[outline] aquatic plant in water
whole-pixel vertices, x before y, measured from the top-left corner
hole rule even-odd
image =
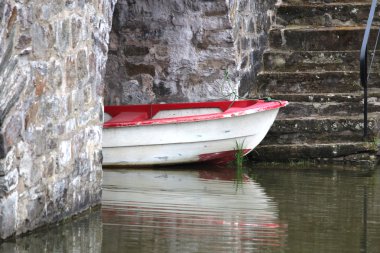
[[[235,155],[235,160],[236,172],[235,179],[236,189],[243,186],[244,168],[244,160],[245,160],[243,148],[244,144],[244,141],[239,144],[238,140],[237,142],[236,140]]]

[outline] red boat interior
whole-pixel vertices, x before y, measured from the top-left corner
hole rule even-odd
[[[109,106],[104,106],[105,113],[112,117],[112,118],[104,122],[104,128],[128,126],[146,124],[157,124],[174,123],[173,118],[177,118],[177,122],[206,120],[211,119],[222,118],[223,115],[241,112],[250,109],[257,109],[260,111],[278,108],[286,105],[286,101],[245,100],[240,100],[238,101],[227,101],[205,102],[178,103],[164,104],[153,104],[131,105]],[[196,114],[179,117],[165,118],[154,119],[153,117],[158,113],[162,111],[174,111],[190,109],[203,109],[216,109],[218,112],[202,114],[203,115]],[[179,118],[183,120],[178,121]]]

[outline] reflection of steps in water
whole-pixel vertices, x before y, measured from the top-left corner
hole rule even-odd
[[[152,237],[177,245],[176,250],[183,250],[191,245],[199,249],[209,250],[213,253],[216,249],[227,252],[236,247],[246,250],[255,248],[283,246],[285,237],[285,227],[278,221],[276,205],[265,194],[262,188],[248,177],[244,180],[242,188],[237,190],[233,179],[235,171],[231,170],[227,173],[214,171],[142,170],[105,170],[104,175],[103,198],[103,223],[105,230],[125,241],[130,243],[149,244]],[[123,231],[125,235],[111,233],[116,226]],[[161,246],[164,252],[167,244]]]

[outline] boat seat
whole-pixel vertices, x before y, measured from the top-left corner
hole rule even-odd
[[[119,123],[136,121],[140,121],[148,119],[148,114],[145,112],[121,112],[114,117],[105,123]]]

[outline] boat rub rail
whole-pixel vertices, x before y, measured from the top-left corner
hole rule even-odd
[[[218,119],[244,115],[269,110],[271,110],[286,106],[288,103],[287,101],[273,100],[268,101],[264,100],[244,100],[240,101],[228,101],[206,102],[177,103],[169,104],[156,104],[113,106],[105,106],[105,113],[109,114],[112,118],[104,123],[103,127],[108,128],[132,126],[145,125],[178,123],[193,122]],[[167,118],[152,119],[152,117],[160,111],[165,110],[172,110],[193,109],[195,108],[218,108],[222,111],[219,113],[214,113],[199,115],[184,116]]]

